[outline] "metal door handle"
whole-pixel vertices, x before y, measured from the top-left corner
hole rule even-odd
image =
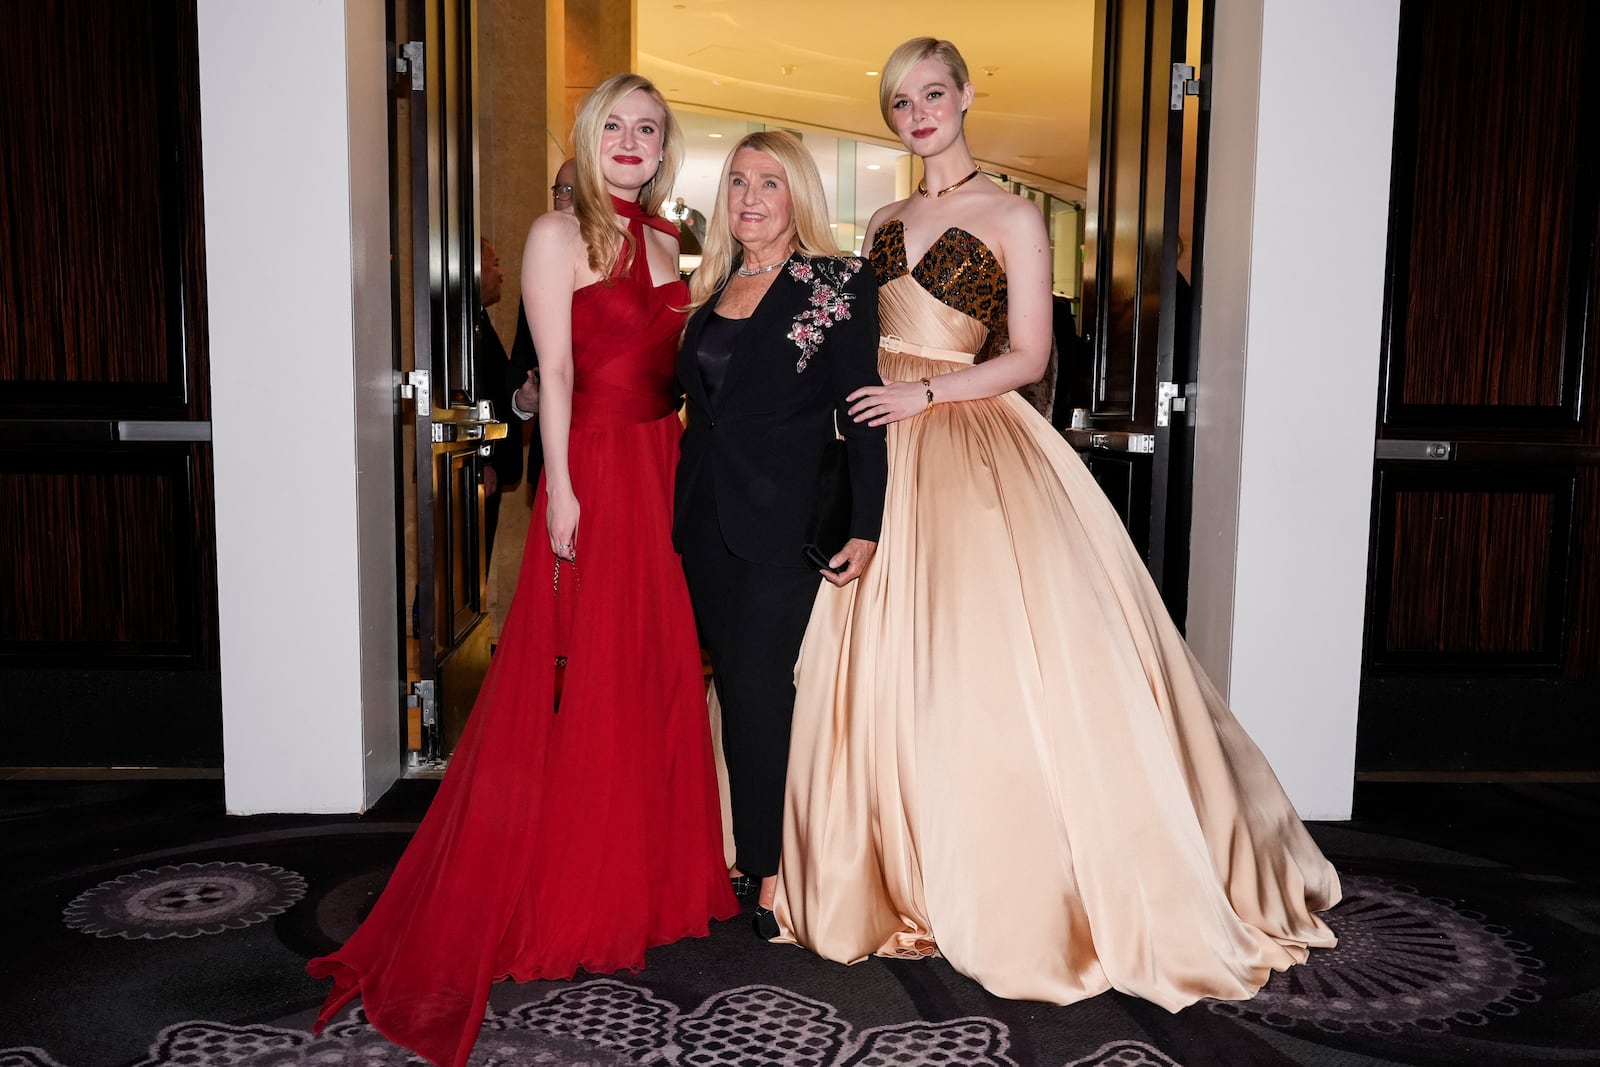
[[[437,421],[430,423],[431,441],[436,444],[447,443],[458,441],[491,441],[503,439],[507,436],[507,424],[499,420],[463,419],[459,420]]]
[[[1375,459],[1382,460],[1447,461],[1453,458],[1455,451],[1454,442],[1418,440],[1405,440],[1383,439],[1375,443]]]

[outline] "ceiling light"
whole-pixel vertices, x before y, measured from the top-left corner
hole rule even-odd
[[[724,135],[719,132],[712,132],[707,135],[711,138],[716,139],[721,139]]]
[[[873,70],[869,70],[865,72],[866,76],[874,77],[879,75],[879,71]]]
[[[872,171],[876,171],[880,170],[880,164],[868,164],[866,167],[867,170]]]

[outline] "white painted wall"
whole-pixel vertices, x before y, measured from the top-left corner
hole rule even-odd
[[[351,812],[367,808],[399,773],[399,679],[395,550],[393,378],[391,367],[384,6],[381,0],[200,0],[198,13],[213,432],[215,461],[226,802],[231,812]]]
[[[1343,0],[1338,4],[1308,4],[1300,0],[1229,0],[1217,5],[1197,428],[1190,632],[1192,646],[1272,763],[1301,813],[1308,818],[1348,818],[1351,810],[1389,192],[1399,0]]]

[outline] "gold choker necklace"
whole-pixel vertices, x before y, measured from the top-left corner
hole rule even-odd
[[[934,193],[929,193],[924,180],[919,180],[917,191],[923,198],[941,197],[959,188],[976,177],[981,173],[981,168],[975,168],[972,172],[954,183]]]

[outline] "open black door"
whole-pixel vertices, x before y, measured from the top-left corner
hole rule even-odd
[[[1180,629],[1186,619],[1193,450],[1192,412],[1196,366],[1192,341],[1198,337],[1198,300],[1206,127],[1203,91],[1208,82],[1211,0],[1191,6],[1188,0],[1099,0],[1093,82],[1083,302],[1086,340],[1093,355],[1088,427],[1065,431],[1128,528]],[[1185,257],[1194,263],[1187,278],[1178,268]]]
[[[400,99],[407,151],[395,157],[397,196],[409,204],[410,231],[397,234],[411,265],[409,295],[411,352],[403,393],[411,400],[414,431],[414,507],[407,525],[412,548],[414,655],[408,656],[413,692],[407,733],[416,764],[446,758],[459,737],[488,666],[491,628],[485,607],[484,504],[479,478],[484,444],[505,435],[505,426],[486,405],[477,402],[472,374],[475,315],[478,307],[479,238],[477,230],[475,8],[474,0],[400,0],[394,5]]]

